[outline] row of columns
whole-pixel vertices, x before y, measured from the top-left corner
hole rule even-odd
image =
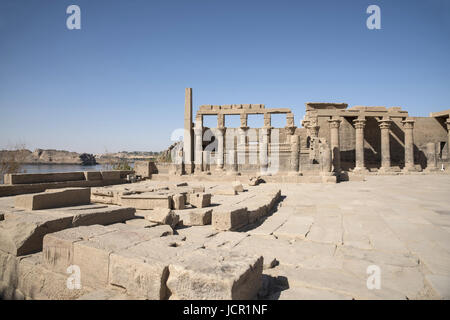
[[[367,171],[364,158],[364,130],[366,122],[366,118],[359,117],[353,121],[355,128],[355,165],[354,172],[363,172]],[[380,172],[387,172],[391,170],[390,143],[390,128],[392,121],[389,117],[383,117],[379,122],[379,126],[381,133],[381,163]],[[332,172],[339,173],[341,169],[339,131],[340,125],[342,121],[339,117],[333,117],[328,120],[330,131],[330,145],[332,156]],[[414,163],[414,143],[413,132],[415,120],[410,119],[402,120],[404,132],[405,164],[404,171],[416,171]],[[449,144],[450,142],[450,132],[449,134]]]
[[[237,130],[239,132],[237,144],[237,149],[233,148],[232,154],[230,154],[231,172],[238,172],[238,159],[245,157],[246,151],[246,139],[248,127],[241,127]],[[194,130],[195,138],[195,147],[194,160],[196,171],[202,171],[203,159],[203,127],[201,119],[197,119]],[[268,166],[268,153],[269,137],[271,128],[260,128],[261,132],[261,140],[259,144],[259,156],[261,171],[266,171]],[[224,136],[226,131],[226,127],[220,127],[212,129],[217,141],[217,154],[216,158],[217,160],[216,164],[218,170],[224,170]]]

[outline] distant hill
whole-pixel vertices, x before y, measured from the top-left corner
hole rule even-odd
[[[162,153],[158,152],[136,151],[130,152],[124,151],[116,153],[111,153],[92,155],[94,154],[72,152],[64,150],[44,149],[37,149],[33,152],[26,149],[19,150],[0,150],[0,161],[12,161],[24,164],[82,164],[86,165],[115,163],[119,161],[150,160],[154,160]]]

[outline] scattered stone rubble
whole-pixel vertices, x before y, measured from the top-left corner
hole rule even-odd
[[[232,194],[216,194],[216,190],[232,189],[236,182],[206,182],[201,185],[197,183],[148,181],[125,185],[91,189],[91,203],[85,204],[83,199],[84,189],[59,190],[40,200],[58,208],[35,209],[31,206],[19,207],[23,202],[12,197],[0,199],[0,297],[4,299],[286,299],[434,299],[449,298],[447,282],[450,270],[444,245],[449,239],[447,230],[448,220],[443,207],[448,180],[445,176],[421,177],[433,180],[430,188],[412,192],[415,198],[403,198],[400,184],[379,185],[371,182],[344,184],[338,189],[333,185],[281,185],[266,183],[257,186],[241,185],[243,190]],[[377,264],[382,270],[382,290],[369,290],[366,285],[367,276],[366,267]],[[121,198],[129,195],[147,196],[146,209],[137,209]],[[67,279],[76,272],[71,267],[79,267],[81,288],[73,290],[67,287]],[[418,179],[400,183],[416,190]],[[72,196],[79,193],[81,203],[74,205]],[[380,201],[380,197],[390,197],[389,206]],[[162,202],[155,194],[173,199]],[[33,202],[38,195],[26,195]],[[403,176],[405,180],[419,176]]]
[[[191,185],[187,183],[166,184],[156,183],[141,183],[132,185],[97,188],[66,188],[2,199],[0,230],[0,294],[3,299],[111,299],[255,299],[262,284],[263,255],[231,252],[222,244],[226,239],[216,238],[211,241],[182,234],[195,226],[208,227],[212,235],[225,230],[239,230],[265,217],[280,198],[280,190],[259,193],[245,190],[241,183],[230,183],[228,189],[239,189],[239,195],[218,197],[217,202],[213,192],[218,186]],[[82,275],[80,291],[67,289],[67,270],[72,266],[78,266]],[[242,203],[251,198],[248,208]]]

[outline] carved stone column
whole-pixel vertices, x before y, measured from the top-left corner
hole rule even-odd
[[[383,119],[379,121],[379,125],[381,132],[381,166],[379,170],[379,172],[387,172],[391,171],[390,147],[390,131],[391,119],[388,117],[383,117]]]
[[[299,175],[299,160],[300,142],[300,138],[297,134],[292,134],[290,138],[291,149],[290,158],[290,175]]]
[[[417,171],[414,164],[414,141],[413,132],[415,120],[411,119],[407,119],[403,121],[402,120],[404,132],[405,158],[405,165],[403,170],[407,172],[413,171]]]
[[[332,167],[332,155],[330,147],[326,141],[324,141],[320,144],[319,151],[320,149],[320,154],[321,174],[324,175],[331,175]]]
[[[259,155],[260,167],[261,173],[265,173],[267,172],[268,164],[268,148],[269,140],[270,128],[261,128],[260,137],[259,148],[260,146]]]
[[[243,165],[247,163],[246,160],[246,140],[248,127],[240,127],[238,130],[239,139],[238,148],[238,159],[237,164],[239,165]]]
[[[303,126],[306,130],[306,136],[309,137],[310,135],[310,128],[309,130],[310,122],[312,122],[308,119],[304,119],[303,121],[302,119],[301,125],[302,123],[302,128]]]
[[[195,123],[194,132],[195,137],[194,150],[194,158],[195,172],[200,172],[204,169],[202,169],[203,157],[203,117],[198,115],[197,115]]]
[[[447,118],[446,122],[448,133],[447,150],[447,157],[449,164],[450,162],[450,118]]]
[[[216,136],[218,145],[217,146],[217,165],[216,170],[221,171],[223,171],[224,165],[224,134],[226,129],[223,127],[221,128],[217,128],[216,131]]]
[[[425,171],[428,172],[438,171],[437,165],[436,148],[436,144],[432,142],[429,143],[427,143],[426,148],[427,146],[426,153],[427,161],[427,165]]]
[[[353,121],[355,126],[355,167],[353,171],[353,172],[358,173],[362,173],[367,171],[364,161],[364,129],[366,122],[367,121],[363,118],[358,118]]]
[[[341,169],[340,164],[340,148],[339,133],[339,129],[341,121],[339,118],[333,118],[329,120],[330,132],[330,145],[332,153],[333,158],[333,172],[338,173],[339,173]]]

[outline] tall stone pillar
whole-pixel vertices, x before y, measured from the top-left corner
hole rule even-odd
[[[405,165],[403,170],[407,172],[413,171],[417,171],[414,164],[414,143],[413,132],[415,120],[411,119],[407,119],[403,121],[402,120],[404,132],[405,158]]]
[[[184,129],[183,148],[185,169],[187,173],[192,173],[193,171],[192,161],[194,160],[193,149],[193,142],[194,144],[193,135],[192,112],[193,112],[192,103],[192,88],[185,88],[185,101],[184,124]]]
[[[215,133],[217,140],[218,145],[217,146],[217,165],[216,169],[220,171],[222,171],[224,167],[224,138],[225,128],[217,128]]]
[[[358,118],[353,121],[355,126],[355,167],[353,171],[357,173],[362,173],[366,171],[364,160],[364,129],[366,121],[364,118]]]
[[[425,171],[428,172],[438,171],[437,165],[436,148],[436,144],[432,142],[428,143],[427,142],[426,149],[427,165]]]
[[[290,140],[291,149],[290,158],[290,175],[299,175],[299,161],[300,141],[300,137],[294,133],[294,134],[291,135]]]
[[[201,117],[200,117],[196,119],[196,122],[194,130],[195,136],[195,161],[194,159],[195,165],[195,171],[197,172],[201,172],[202,170],[203,156],[203,145],[202,147],[203,139],[203,122]]]
[[[246,140],[248,127],[240,127],[238,130],[239,141],[238,146],[238,165],[243,165],[247,163],[246,160]]]
[[[450,167],[450,118],[447,118],[446,122],[448,133],[447,150],[447,157],[449,164]]]
[[[228,140],[226,144],[227,148],[227,161],[226,165],[227,169],[227,175],[238,175],[238,167],[237,150],[236,145],[237,145],[236,141],[236,137],[234,134],[228,136],[227,139],[232,139],[232,141]]]
[[[320,158],[321,170],[321,174],[326,176],[332,174],[332,157],[331,150],[327,142],[326,141],[322,141],[319,148],[320,150]]]
[[[340,164],[340,148],[339,133],[339,129],[341,121],[339,118],[333,118],[329,120],[330,132],[330,142],[332,154],[333,172],[338,173],[339,173],[341,169]]]
[[[265,173],[267,172],[268,164],[268,148],[269,140],[270,128],[261,128],[260,131],[260,139],[259,146],[260,148],[259,153],[259,157],[260,167],[261,173]]]
[[[390,129],[391,121],[389,117],[383,117],[383,119],[379,121],[379,125],[381,132],[381,166],[379,170],[379,172],[387,172],[391,171],[390,147]]]
[[[317,118],[313,118],[310,120],[309,127],[309,131],[312,138],[318,138],[318,135],[320,126],[318,124],[318,120]]]

